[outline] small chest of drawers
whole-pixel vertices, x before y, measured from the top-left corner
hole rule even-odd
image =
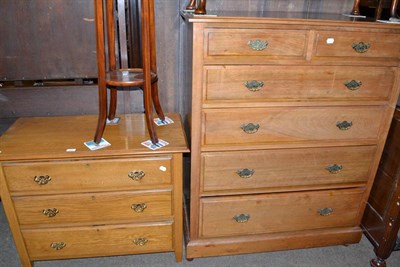
[[[187,257],[191,258],[354,243],[359,242],[362,233],[360,224],[382,151],[399,91],[400,29],[393,25],[356,21],[342,16],[341,20],[274,18],[224,15],[221,11],[217,16],[201,17],[184,14],[186,41],[186,66],[189,70],[183,83],[191,86],[190,124],[191,134],[191,176],[188,226]]]
[[[144,125],[142,115],[123,115],[120,125],[109,127],[104,137],[112,145],[96,151],[91,151],[82,143],[89,140],[96,120],[95,116],[87,116],[52,118],[28,118],[20,119],[0,138],[1,164],[0,176],[2,200],[23,266],[30,266],[33,261],[44,260],[174,251],[178,262],[182,257],[182,153],[187,152],[187,146],[178,114],[169,114],[176,123],[160,127],[160,137],[169,142],[168,146],[155,151],[150,150],[140,144],[148,138],[140,125]]]

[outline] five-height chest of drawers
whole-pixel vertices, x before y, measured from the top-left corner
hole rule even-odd
[[[97,116],[84,116],[33,118],[20,118],[0,139],[0,181],[1,197],[10,226],[23,266],[31,266],[33,261],[44,260],[174,251],[178,262],[182,260],[182,153],[188,152],[187,145],[180,118],[178,114],[168,114],[176,123],[158,127],[159,138],[169,142],[168,146],[153,151],[140,144],[148,139],[143,114],[123,115],[119,124],[107,127],[104,137],[112,145],[92,152],[82,144],[92,139],[97,120]]]
[[[190,98],[191,160],[190,200],[188,204],[189,230],[187,249],[188,258],[346,244],[359,242],[362,233],[360,224],[385,141],[399,91],[400,26],[379,23],[355,21],[342,16],[343,21],[316,19],[284,19],[255,17],[211,16],[192,16],[183,14],[184,21],[186,74],[184,83],[190,88]]]

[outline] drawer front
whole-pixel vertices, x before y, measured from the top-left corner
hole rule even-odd
[[[387,101],[393,86],[395,74],[395,69],[391,68],[367,67],[314,67],[266,66],[206,66],[205,69],[205,93],[204,98],[206,102],[211,101],[239,101],[248,102],[249,100],[260,101],[276,101],[301,100],[305,101],[316,100],[344,100],[348,101],[357,100],[382,100]]]
[[[26,243],[27,250],[31,260],[41,260],[70,258],[104,256],[133,254],[154,252],[171,251],[173,247],[172,236],[173,223],[157,223],[159,224],[139,225],[134,224],[91,227],[67,228],[57,228],[37,230],[23,230],[22,233]]]
[[[317,36],[315,54],[315,58],[322,57],[341,57],[341,60],[349,60],[366,59],[370,60],[377,59],[393,61],[398,61],[400,56],[400,48],[398,44],[400,41],[400,35],[396,34],[373,33],[349,32],[323,31],[318,31]]]
[[[220,197],[202,198],[200,214],[201,214],[200,235],[204,237],[236,236],[241,235],[251,235],[265,233],[271,233],[295,231],[336,227],[349,227],[358,225],[358,213],[360,208],[360,204],[364,191],[360,189],[354,189],[350,190],[339,190],[312,192],[260,195],[253,195],[233,197]]]
[[[204,109],[204,115],[205,127],[203,139],[203,145],[229,144],[236,145],[271,143],[302,142],[321,140],[329,141],[336,140],[377,140],[385,109],[385,107],[380,107],[372,106],[370,107],[313,107],[307,108],[303,107],[295,108],[254,108],[250,109],[244,108],[232,109]]]
[[[102,191],[117,190],[133,190],[158,185],[167,185],[171,183],[171,157],[161,157],[159,158],[123,159],[117,160],[96,160],[40,162],[41,163],[4,163],[3,167],[5,175],[11,194],[18,193],[41,194],[45,193],[66,192]]]
[[[95,222],[95,224],[115,222],[134,221],[146,221],[164,218],[170,219],[172,214],[171,199],[171,191],[165,192],[144,192],[140,193],[130,192],[72,194],[48,196],[26,197],[16,197],[13,199],[18,218],[21,225],[50,224],[69,224],[73,223],[86,224]]]
[[[204,52],[205,58],[205,62],[214,62],[214,60],[235,60],[239,62],[246,62],[250,64],[256,62],[263,62],[268,64],[270,60],[278,59],[287,60],[291,60],[296,59],[305,60],[306,48],[308,37],[308,32],[303,30],[285,30],[263,29],[220,29],[212,28],[204,30],[205,43]]]
[[[318,186],[316,187],[332,186],[340,184],[359,183],[365,183],[369,176],[370,166],[375,154],[376,146],[361,146],[359,147],[344,147],[272,150],[258,151],[223,152],[202,153],[202,192],[206,194],[230,192],[241,192],[252,189],[267,190],[287,190],[291,188],[307,187]]]

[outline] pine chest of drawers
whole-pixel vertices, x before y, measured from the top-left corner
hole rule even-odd
[[[221,15],[201,17],[182,14],[186,24],[184,28],[185,67],[187,71],[183,82],[191,89],[188,94],[191,100],[188,110],[191,133],[191,164],[190,195],[187,202],[187,257],[191,258],[355,243],[359,242],[362,233],[360,224],[381,155],[399,92],[400,27],[393,25],[359,21],[343,17],[338,20],[292,18],[286,19]]]
[[[174,251],[178,262],[182,257],[182,154],[188,150],[179,115],[169,114],[176,123],[159,127],[158,131],[161,139],[169,142],[169,146],[153,151],[139,144],[147,139],[143,114],[123,116],[119,125],[109,127],[104,137],[112,145],[92,152],[82,144],[91,139],[97,116],[58,117],[48,118],[20,118],[0,139],[0,179],[1,197],[23,266],[30,266],[33,261],[44,260]]]

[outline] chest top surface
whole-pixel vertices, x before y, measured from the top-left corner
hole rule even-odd
[[[143,114],[130,114],[121,116],[121,120],[118,125],[111,125],[107,127],[103,138],[112,145],[104,148],[92,151],[85,146],[84,142],[93,140],[93,135],[97,120],[97,115],[91,115],[54,117],[44,117],[22,118],[18,119],[0,138],[0,161],[42,159],[83,158],[88,158],[116,156],[155,155],[169,153],[181,153],[188,152],[186,138],[182,128],[181,118],[179,114],[167,114],[175,123],[158,127],[159,138],[168,142],[167,146],[154,151],[147,148],[140,143],[149,140],[145,124],[145,120]]]

